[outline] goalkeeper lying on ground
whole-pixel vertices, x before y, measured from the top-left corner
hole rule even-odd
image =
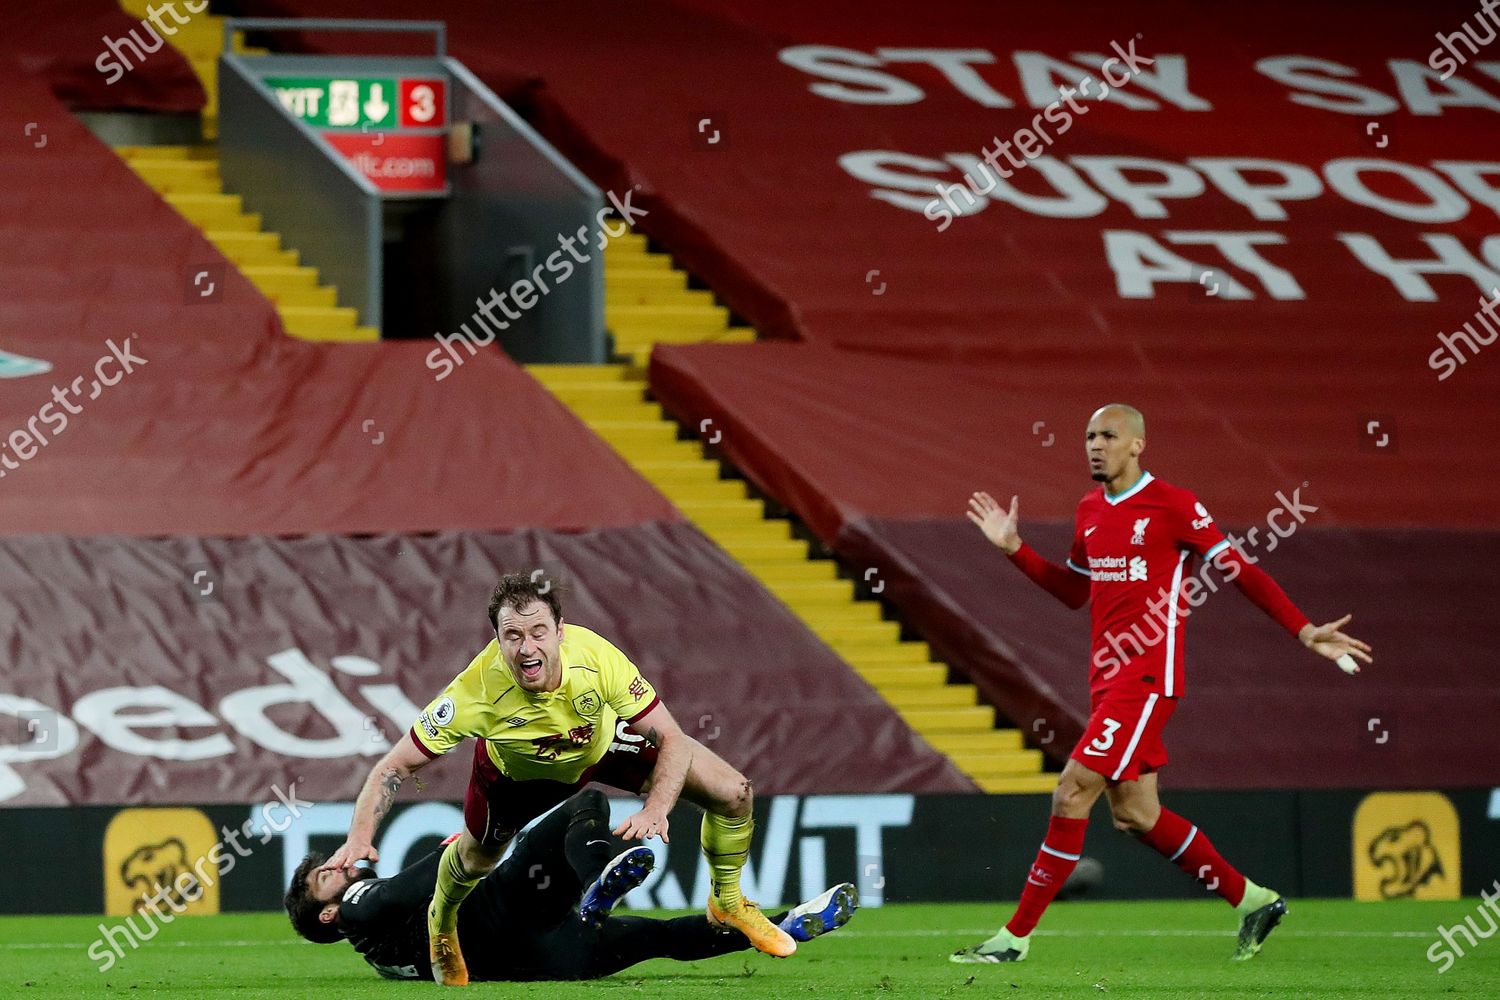
[[[640,845],[609,861],[608,802],[598,790],[587,790],[566,801],[516,841],[512,854],[480,882],[459,908],[460,939],[478,944],[465,951],[472,980],[554,980],[599,978],[652,958],[693,961],[752,948],[744,934],[713,928],[702,913],[667,920],[610,915],[616,902],[645,879],[654,866],[654,853]],[[440,856],[436,851],[391,878],[376,878],[369,868],[356,869],[352,878],[340,870],[320,870],[324,858],[310,852],[296,869],[284,902],[296,932],[310,941],[329,944],[346,938],[383,977],[407,979],[429,979],[427,913]],[[801,943],[845,924],[858,904],[853,886],[845,883],[771,920]]]

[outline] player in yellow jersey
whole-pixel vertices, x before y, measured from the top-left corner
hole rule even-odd
[[[658,836],[669,843],[668,814],[681,795],[704,809],[700,843],[713,875],[707,909],[709,922],[741,931],[756,949],[781,958],[793,954],[797,942],[740,894],[739,876],[747,858],[753,830],[751,782],[702,744],[685,734],[632,662],[606,639],[576,624],[565,624],[556,591],[521,574],[503,577],[490,599],[489,619],[497,635],[420,715],[409,733],[371,771],[356,802],[349,837],[322,869],[350,869],[360,860],[379,860],[372,839],[405,779],[470,736],[478,739],[464,810],[466,830],[443,852],[428,918],[429,947],[434,979],[445,985],[464,985],[469,980],[456,932],[459,903],[498,862],[508,842],[530,821],[593,781],[645,796],[643,808],[613,831],[628,842]]]

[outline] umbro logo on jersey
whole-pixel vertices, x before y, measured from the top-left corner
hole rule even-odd
[[[518,716],[508,718],[507,724],[513,727],[518,727],[526,724],[527,720],[525,718]]]
[[[1130,542],[1133,545],[1145,545],[1145,532],[1150,521],[1150,517],[1137,519],[1134,523],[1133,533]]]
[[[1090,536],[1093,532],[1097,530],[1098,525],[1094,525],[1085,529],[1083,534],[1086,538]]]

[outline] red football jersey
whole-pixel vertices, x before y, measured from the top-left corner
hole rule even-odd
[[[1193,607],[1202,603],[1202,585],[1192,580],[1197,557],[1209,560],[1230,544],[1193,492],[1175,487],[1144,472],[1136,484],[1117,496],[1107,496],[1102,487],[1087,494],[1078,506],[1069,568],[1091,579],[1091,692],[1126,686],[1170,698],[1183,694],[1183,660],[1185,619]]]

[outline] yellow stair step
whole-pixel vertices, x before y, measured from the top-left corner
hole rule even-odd
[[[254,232],[262,231],[262,218],[257,214],[249,213],[233,214],[228,206],[205,200],[180,205],[175,203],[173,207],[186,219],[203,230]],[[221,195],[169,194],[164,196],[169,203],[177,199],[204,199],[226,197]]]
[[[884,686],[911,686],[925,684],[941,684],[946,682],[946,668],[935,663],[917,666],[857,666],[857,671],[863,679],[879,690]]]
[[[741,500],[696,500],[684,506],[683,510],[689,510],[701,513],[709,517],[717,516],[728,517],[743,517],[747,519],[765,520],[765,505],[758,500],[747,499]]]
[[[657,484],[659,490],[676,504],[693,504],[723,501],[733,501],[747,499],[744,482],[732,480],[713,479],[709,481],[689,483],[677,482],[664,482]]]
[[[716,524],[706,531],[716,542],[727,550],[731,546],[743,543],[754,545],[764,540],[793,540],[792,528],[789,522],[783,519],[763,519],[755,522],[737,522],[731,525]]]
[[[855,608],[855,620],[880,620],[881,608],[869,602],[853,602],[852,586],[846,580],[789,581],[782,580],[774,586],[773,593],[781,600],[794,607],[811,609],[836,608]]]
[[[788,523],[764,520],[757,526],[740,525],[734,528],[718,525],[698,525],[700,529],[722,549],[746,565],[761,567],[775,567],[792,562],[807,562],[807,543],[799,538],[793,538]],[[819,579],[838,577],[837,567],[825,559],[820,559],[833,574],[818,573]]]
[[[357,310],[346,307],[313,307],[288,306],[277,309],[288,332],[301,336],[320,337],[354,330],[357,326]]]
[[[721,480],[718,463],[699,460],[646,460],[632,463],[636,470],[653,483],[694,483]]]
[[[829,643],[844,656],[857,658],[860,662],[872,665],[885,664],[896,666],[911,664],[928,664],[933,663],[930,650],[924,642],[872,642],[856,640]]]
[[[324,286],[307,287],[299,285],[288,285],[277,283],[255,283],[264,296],[279,307],[309,307],[325,309],[338,306],[336,288]]]
[[[814,630],[824,641],[866,643],[880,641],[889,641],[894,647],[901,631],[897,622],[877,622],[846,625],[832,624],[815,626]]]
[[[817,621],[820,626],[855,626],[883,622],[882,609],[874,603],[848,600],[838,603],[826,600],[801,599],[794,593],[788,594],[783,590],[791,584],[783,579],[764,580],[764,585],[780,600],[804,618]]]
[[[619,236],[609,235],[609,247],[630,248],[645,252],[648,246],[648,241],[645,235],[627,228],[625,232]],[[619,231],[620,225],[618,221],[610,220],[609,229],[613,231]]]
[[[641,383],[616,379],[595,381],[562,381],[548,387],[551,392],[569,406],[608,403],[631,405],[644,401],[645,388]]]
[[[662,305],[637,305],[617,304],[608,309],[612,325],[628,327],[672,328],[719,328],[727,325],[729,315],[728,310],[709,301],[705,303]]]
[[[670,259],[663,255],[646,253],[626,248],[619,248],[615,243],[605,250],[606,267],[617,266],[626,268],[632,272],[646,270],[662,273],[683,273],[674,269]]]
[[[245,276],[256,282],[264,281],[288,287],[297,287],[314,288],[318,287],[319,272],[316,268],[303,266],[250,265],[240,268]]]
[[[128,161],[139,159],[159,159],[204,160],[213,161],[216,165],[218,158],[217,147],[212,145],[197,145],[193,146],[175,145],[129,145],[115,147],[115,153]]]
[[[217,163],[209,161],[161,159],[157,160],[137,159],[130,163],[138,176],[160,194],[222,194],[222,182],[217,171]]]
[[[687,291],[687,276],[684,272],[655,266],[638,267],[625,264],[620,264],[606,268],[606,295],[621,289],[649,289],[653,291],[680,290]]]
[[[236,217],[243,213],[242,197],[236,194],[219,193],[208,195],[197,194],[169,195],[165,197],[166,201],[185,214],[190,211],[196,211],[207,215]]]
[[[980,706],[953,708],[924,708],[904,709],[898,704],[896,709],[910,725],[924,735],[943,733],[958,733],[976,731],[992,731],[994,720],[994,710],[988,706]]]
[[[757,338],[753,330],[747,328],[733,327],[710,335],[693,335],[685,333],[680,336],[670,333],[666,336],[635,339],[624,345],[616,342],[614,352],[631,370],[644,373],[649,368],[651,349],[657,343],[755,343]]]
[[[980,779],[975,781],[984,792],[994,794],[1027,794],[1050,793],[1057,784],[1057,775],[1044,773],[1027,777],[1011,777],[996,779]]]
[[[740,561],[740,565],[752,575],[770,585],[780,585],[788,583],[830,581],[835,578],[835,572],[828,563],[814,562],[789,563],[773,565],[765,565]]]
[[[937,749],[947,754],[956,753],[997,753],[1014,752],[1025,749],[1020,732],[1016,730],[998,730],[990,728],[967,732],[936,731],[924,734],[924,738]]]
[[[728,328],[723,322],[707,319],[700,319],[681,325],[645,323],[625,323],[612,321],[607,324],[617,352],[639,353],[658,343],[677,344],[698,343],[720,339],[717,335],[726,332]]]
[[[981,753],[964,752],[947,754],[951,760],[965,772],[977,776],[1036,775],[1042,766],[1042,754],[1035,750],[1022,750],[999,753]]]
[[[628,443],[641,443],[645,442],[662,443],[677,441],[677,430],[676,425],[660,420],[594,420],[588,422],[591,429],[612,444],[617,442]]]
[[[977,690],[971,685],[954,685],[942,684],[921,686],[876,686],[877,690],[893,705],[911,708],[952,707],[970,707],[978,704]]]
[[[805,606],[808,613],[814,616],[820,627],[852,629],[873,626],[896,626],[895,622],[885,620],[882,616],[882,607],[872,602],[850,600],[840,605],[830,605],[825,602],[809,601]],[[806,581],[792,581],[776,577],[775,571],[768,569],[766,573],[768,579],[767,588],[775,592],[776,588]],[[893,645],[897,644],[893,632],[889,641]],[[799,566],[809,564],[792,562],[787,566]],[[796,607],[802,607],[794,602],[787,602]],[[834,579],[820,582],[839,582]]]
[[[209,230],[204,234],[226,257],[240,267],[253,266],[268,266],[297,267],[300,259],[297,251],[280,249],[280,239],[277,233],[218,230]]]
[[[627,370],[620,365],[608,364],[599,365],[579,364],[533,364],[526,366],[526,370],[539,381],[548,386],[579,382],[588,383],[608,381],[632,381]]]
[[[574,401],[567,404],[586,423],[595,420],[631,421],[663,421],[662,414],[658,406],[640,399],[621,398],[585,401]]]
[[[616,451],[629,461],[632,465],[641,461],[666,462],[681,461],[701,461],[701,446],[696,442],[673,439],[630,442],[610,442]]]

